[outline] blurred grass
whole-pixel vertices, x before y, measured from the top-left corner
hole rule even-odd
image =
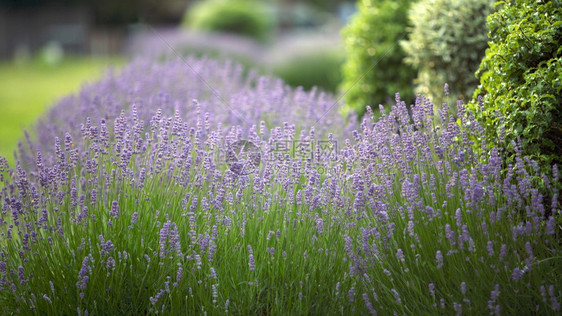
[[[94,81],[102,76],[110,65],[119,66],[125,63],[125,59],[121,57],[93,58],[87,57],[67,57],[55,65],[50,65],[38,58],[23,63],[7,62],[0,63],[0,154],[8,159],[10,166],[14,166],[13,152],[17,147],[17,143],[23,136],[23,130],[30,127],[40,116],[62,96],[78,91],[84,83]]]

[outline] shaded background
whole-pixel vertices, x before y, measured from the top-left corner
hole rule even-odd
[[[82,85],[95,81],[105,74],[109,65],[118,68],[134,57],[153,53],[168,54],[170,58],[188,54],[207,55],[216,58],[228,58],[268,75],[279,76],[291,85],[310,89],[314,85],[334,94],[340,81],[340,66],[344,56],[340,38],[340,30],[355,10],[355,1],[331,0],[278,0],[260,1],[273,10],[273,29],[265,42],[227,32],[207,32],[186,26],[185,20],[192,8],[199,3],[210,0],[0,0],[0,154],[14,163],[13,154],[23,136],[23,130],[28,128],[52,105],[62,96],[77,92]]]
[[[185,13],[197,0],[123,0],[119,1],[109,0],[0,0],[0,58],[5,60],[35,54],[51,42],[62,46],[64,53],[79,54],[104,55],[122,53],[126,39],[140,29],[138,24],[143,23],[156,27],[179,25]],[[332,0],[265,0],[276,8],[279,20],[278,31],[282,33],[295,28],[304,27],[312,28],[320,26],[331,18],[343,22],[354,10],[354,1]]]

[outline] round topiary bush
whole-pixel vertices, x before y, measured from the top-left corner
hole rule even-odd
[[[274,75],[282,79],[288,84],[295,87],[300,86],[308,90],[315,86],[330,92],[335,93],[341,81],[341,68],[344,58],[343,53],[338,49],[328,48],[321,51],[310,51],[291,52],[289,56],[273,65],[272,71]]]
[[[269,10],[268,6],[261,1],[249,0],[206,0],[195,3],[185,14],[183,25],[200,30],[233,33],[248,36],[262,42],[267,41],[273,32],[275,25],[275,18],[273,11]]]
[[[344,111],[352,109],[362,115],[367,105],[378,106],[378,104],[387,104],[394,100],[395,93],[399,92],[404,100],[410,102],[413,98],[412,80],[416,73],[411,66],[403,63],[404,53],[398,42],[405,38],[408,21],[407,11],[413,0],[380,0],[376,1],[368,0],[358,2],[358,12],[343,30],[344,44],[346,51],[346,60],[342,69],[343,81],[340,88],[345,95],[346,104]]]
[[[412,5],[409,14],[409,18],[413,26],[408,40],[401,42],[402,46],[407,56],[405,60],[419,71],[415,80],[417,93],[423,94],[436,102],[443,94],[443,83],[448,83],[450,94],[465,100],[471,99],[478,82],[475,74],[485,53],[487,46],[487,34],[486,19],[492,10],[494,0],[422,0]]]
[[[483,96],[481,105],[474,102],[472,108],[478,118],[486,128],[487,141],[501,144],[512,153],[511,143],[520,139],[523,153],[546,163],[547,168],[551,162],[562,163],[562,45],[562,1],[540,1],[524,0],[498,2],[498,11],[487,17],[490,41],[489,47],[478,71],[481,84],[473,97]]]

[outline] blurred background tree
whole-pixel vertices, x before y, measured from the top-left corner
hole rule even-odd
[[[405,54],[398,41],[406,38],[406,30],[409,25],[408,10],[413,0],[361,0],[358,5],[358,12],[346,26],[343,30],[344,44],[346,51],[346,60],[343,66],[343,79],[340,90],[345,94],[345,104],[344,112],[355,110],[359,115],[363,115],[367,104],[378,110],[378,104],[387,104],[391,103],[396,92],[400,93],[402,100],[409,104],[413,99],[413,85],[412,81],[416,74],[412,66],[408,65],[403,62]]]
[[[417,77],[414,81],[416,85],[415,92],[429,97],[434,104],[441,104],[443,99],[443,92],[444,83],[448,83],[450,96],[469,102],[478,83],[475,74],[485,53],[487,46],[487,36],[486,17],[492,12],[494,0],[421,0],[411,6],[409,13],[409,19],[413,25],[410,30],[409,39],[401,42],[407,57],[405,61],[414,67],[418,73]]]
[[[275,14],[271,6],[261,1],[255,0],[206,0],[197,2],[186,11],[182,24],[186,27],[205,31],[209,31],[231,33],[250,37],[261,42],[266,42],[272,38],[272,33],[276,25]]]

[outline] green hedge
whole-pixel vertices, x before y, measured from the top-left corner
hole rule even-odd
[[[498,11],[488,17],[488,24],[490,41],[488,49],[478,71],[481,85],[475,93],[474,98],[483,95],[483,105],[472,104],[472,108],[487,130],[488,141],[502,143],[512,154],[511,141],[521,140],[523,153],[548,164],[553,162],[562,164],[562,92],[562,45],[562,1],[542,1],[520,0],[519,1],[498,1]]]
[[[492,11],[494,0],[422,0],[412,5],[408,16],[413,26],[408,40],[402,42],[402,46],[407,55],[406,61],[418,70],[418,75],[415,81],[417,93],[423,94],[432,99],[435,104],[439,104],[443,93],[444,83],[448,83],[450,94],[466,101],[470,100],[479,82],[475,76],[488,44],[486,18]]]
[[[273,66],[273,74],[278,77],[283,79],[286,83],[292,86],[301,86],[307,90],[315,86],[323,89],[335,93],[341,81],[341,67],[344,57],[342,52],[338,49],[328,49],[320,52],[310,51],[297,52]]]
[[[275,26],[275,17],[272,11],[263,2],[255,0],[205,0],[197,3],[188,9],[184,17],[183,25],[196,29],[239,34],[251,37],[259,41],[264,42],[270,38]]]
[[[358,12],[343,30],[344,44],[346,51],[346,61],[343,66],[343,81],[340,89],[345,93],[346,110],[353,109],[362,116],[368,104],[377,109],[379,104],[385,104],[394,99],[395,92],[400,92],[402,99],[408,102],[414,98],[412,81],[416,73],[411,66],[403,63],[404,53],[398,42],[405,37],[408,24],[408,10],[412,0],[363,0],[358,3]]]

